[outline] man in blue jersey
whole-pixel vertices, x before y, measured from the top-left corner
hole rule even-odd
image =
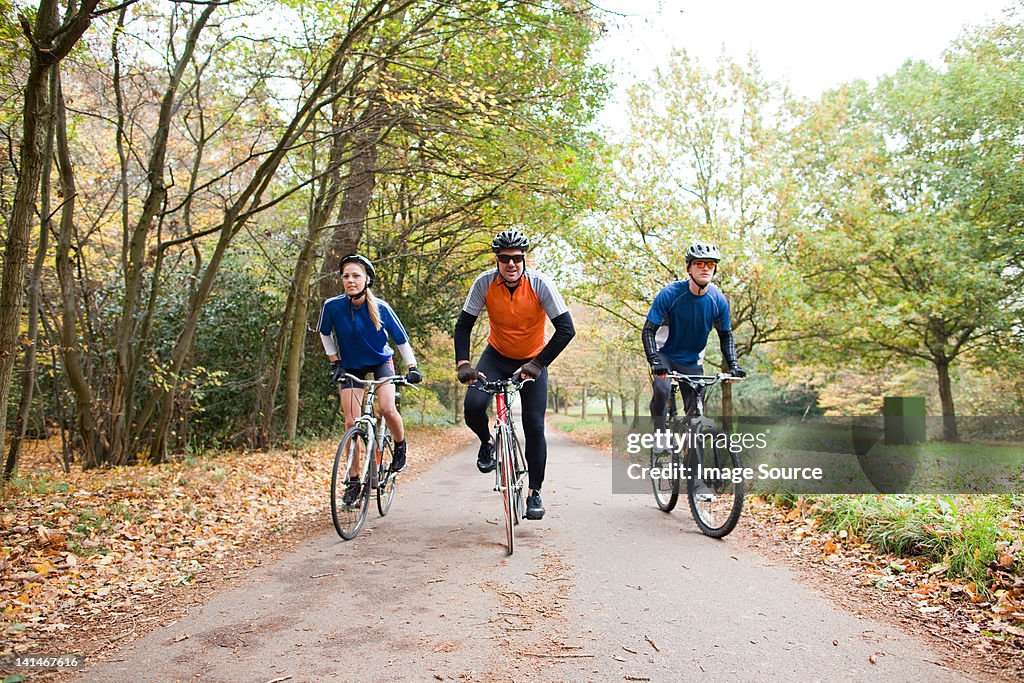
[[[738,365],[731,327],[729,305],[723,293],[711,282],[721,257],[719,249],[713,245],[697,241],[687,249],[685,257],[688,279],[671,283],[662,289],[656,297],[648,314],[642,333],[643,346],[653,377],[653,394],[650,407],[655,428],[662,431],[666,426],[666,408],[672,385],[666,375],[670,370],[685,374],[703,374],[702,363],[710,332],[713,327],[718,333],[723,357],[733,376],[745,378],[746,374]],[[684,411],[695,398],[692,389],[683,385]]]

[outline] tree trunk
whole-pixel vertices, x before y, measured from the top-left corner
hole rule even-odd
[[[66,111],[61,88],[58,79],[56,140],[58,168],[62,191],[65,200],[62,209],[55,259],[61,298],[61,318],[60,327],[61,347],[66,374],[75,397],[77,427],[83,451],[82,456],[83,467],[90,468],[99,466],[99,436],[93,411],[94,401],[93,393],[83,366],[82,355],[77,333],[78,311],[75,278],[71,253],[72,237],[75,233],[74,218],[77,191],[67,138]]]
[[[55,376],[52,386],[52,398],[58,426],[58,432],[61,438],[61,458],[60,463],[64,473],[69,473],[71,464],[73,459],[69,435],[69,422],[64,404],[64,396],[68,393],[59,384],[58,378]],[[39,320],[47,339],[50,353],[51,366],[55,368],[59,366],[57,350],[61,346],[59,338],[52,328],[47,324],[47,317],[41,313]]]
[[[10,480],[16,472],[20,458],[21,449],[30,412],[36,376],[36,352],[38,341],[39,314],[42,270],[48,247],[48,237],[51,227],[51,174],[56,118],[53,113],[56,100],[57,80],[57,66],[50,70],[46,134],[41,175],[40,204],[40,233],[28,287],[28,325],[23,363],[22,386],[19,406],[12,431],[10,446],[5,464],[1,472],[3,480]]]
[[[583,385],[581,393],[581,420],[587,420],[587,404],[588,396],[587,387]]]
[[[944,360],[933,360],[938,376],[938,384],[943,420],[943,440],[947,442],[958,442],[959,438],[949,371],[949,362]]]
[[[291,330],[297,294],[296,289],[298,270],[297,266],[282,313],[282,321],[273,339],[273,348],[270,353],[270,367],[264,371],[259,385],[257,401],[257,413],[254,417],[253,428],[253,448],[265,448],[272,442],[274,417],[276,410],[277,391],[280,385],[281,372],[288,352],[287,339]]]
[[[83,0],[76,13],[68,17],[62,26],[57,26],[57,0],[40,0],[36,15],[36,22],[34,30],[24,15],[20,16],[22,28],[33,47],[23,94],[22,137],[17,181],[4,254],[4,265],[0,290],[0,455],[6,451],[7,414],[13,369],[16,358],[15,343],[20,325],[29,238],[41,176],[47,124],[48,74],[70,51],[90,25],[92,12],[100,0]]]
[[[458,426],[462,421],[463,403],[464,393],[460,384],[456,384],[452,383],[452,392],[453,398],[452,402],[454,414],[454,423]]]
[[[732,385],[728,383],[723,383],[721,395],[722,419],[722,428],[729,433],[732,429],[734,420],[734,413],[732,395]]]
[[[17,355],[16,342],[20,326],[29,243],[30,227],[34,222],[34,213],[44,161],[46,133],[48,129],[48,74],[59,59],[52,54],[50,42],[57,25],[57,3],[53,0],[43,0],[39,7],[34,35],[37,46],[32,52],[24,93],[21,148],[17,182],[4,253],[4,264],[0,289],[0,455],[6,451],[7,416],[13,370]],[[26,19],[22,18],[24,32],[30,33]]]
[[[341,289],[338,265],[341,258],[357,251],[363,233],[371,199],[376,180],[377,148],[380,125],[375,119],[377,115],[375,108],[371,105],[365,111],[354,133],[353,154],[344,183],[344,192],[339,210],[338,223],[325,248],[318,291],[319,301],[325,301]]]
[[[293,442],[297,433],[301,371],[309,312],[310,282],[313,271],[316,245],[329,217],[333,214],[342,185],[341,173],[346,145],[340,113],[335,111],[331,145],[325,175],[311,207],[306,239],[296,265],[293,289],[295,305],[291,323],[285,383],[286,431],[288,440]],[[363,224],[369,201],[367,196],[363,210]],[[350,190],[346,186],[346,198]],[[321,303],[327,299],[321,298]]]
[[[297,262],[293,286],[295,297],[291,320],[290,334],[287,347],[287,359],[285,377],[286,437],[290,443],[296,439],[297,432],[302,363],[304,354],[309,311],[310,280],[313,272],[315,235],[311,224],[311,229],[303,246],[302,252]]]

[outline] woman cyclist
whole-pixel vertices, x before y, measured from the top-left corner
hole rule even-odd
[[[351,254],[341,259],[339,268],[345,293],[327,300],[322,309],[318,326],[324,349],[331,363],[330,380],[341,385],[341,401],[347,429],[352,427],[355,419],[361,412],[363,389],[350,379],[343,377],[347,373],[363,379],[371,372],[376,380],[394,375],[393,350],[388,343],[389,337],[394,341],[407,367],[406,381],[414,384],[423,380],[405,330],[393,309],[384,301],[376,298],[370,289],[375,279],[375,270],[369,259],[357,254]],[[407,447],[402,419],[396,407],[394,385],[384,384],[377,391],[380,410],[395,439],[392,470],[397,473],[406,467]],[[358,453],[347,480],[344,503],[349,506],[359,497],[360,489]]]

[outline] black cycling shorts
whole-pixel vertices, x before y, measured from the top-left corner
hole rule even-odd
[[[393,359],[390,359],[378,365],[352,369],[348,368],[344,368],[345,372],[357,377],[364,380],[368,374],[373,373],[374,379],[380,379],[395,375]],[[340,389],[361,389],[362,387],[349,378],[343,377],[339,382]]]

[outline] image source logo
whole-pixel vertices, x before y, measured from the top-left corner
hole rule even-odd
[[[1024,449],[1010,446],[934,447],[920,440],[906,438],[908,434],[941,433],[941,417],[925,429],[917,423],[907,426],[901,420],[883,416],[798,419],[755,417],[735,417],[728,430],[721,429],[716,421],[705,417],[695,428],[653,429],[633,426],[651,424],[649,417],[641,416],[630,425],[617,421],[613,426],[613,493],[649,493],[654,482],[673,477],[684,479],[705,477],[744,483],[747,494],[964,493],[1018,494],[1024,491]],[[963,418],[966,432],[983,434],[1024,432],[1024,418]]]

